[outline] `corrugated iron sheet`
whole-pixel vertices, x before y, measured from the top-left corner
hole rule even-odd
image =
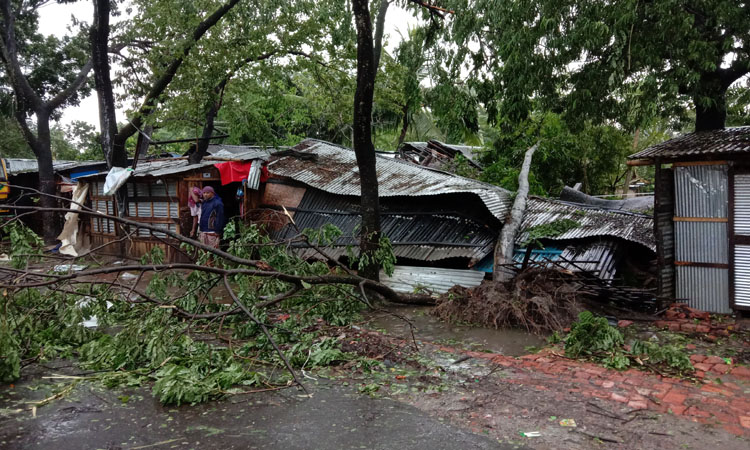
[[[8,176],[11,176],[26,173],[38,172],[38,165],[37,160],[33,159],[15,158],[5,158]],[[101,161],[79,161],[57,160],[53,162],[53,170],[57,172],[75,169],[81,167],[87,167],[94,166],[104,163]]]
[[[418,288],[423,288],[436,293],[444,293],[454,286],[474,287],[480,285],[484,277],[484,273],[479,271],[406,266],[395,266],[394,272],[390,277],[381,271],[380,278],[382,283],[390,287],[397,292],[404,292],[408,293],[415,292]]]
[[[397,257],[426,261],[433,261],[450,258],[467,258],[477,261],[492,252],[496,235],[492,230],[472,218],[452,213],[442,213],[423,208],[418,201],[409,200],[411,212],[396,212],[382,211],[381,216],[381,231],[390,239]],[[351,246],[356,255],[359,243],[358,228],[361,222],[361,217],[357,211],[359,209],[353,197],[336,196],[316,189],[308,189],[298,207],[293,210],[295,224],[301,229],[311,228],[316,229],[328,224],[336,225],[343,233],[326,252],[336,257],[346,255],[346,246]],[[293,226],[288,225],[273,234],[273,238],[280,241],[294,236],[298,233]],[[293,250],[301,257],[316,257],[320,255],[313,249],[298,247]]]
[[[706,311],[718,313],[730,313],[728,297],[728,269],[687,266],[676,266],[676,273],[677,277],[676,298],[685,299],[691,307]]]
[[[734,207],[734,230],[736,234],[746,235],[750,235],[750,174],[735,174]]]
[[[223,155],[210,155],[204,158],[200,163],[194,164],[190,164],[187,157],[140,161],[137,165],[135,170],[131,178],[148,177],[155,177],[171,175],[187,172],[227,161],[248,161],[256,159],[268,159],[270,152],[266,150],[249,147],[250,150]],[[84,180],[100,177],[108,172],[104,171],[97,174],[80,178]]]
[[[407,196],[427,196],[454,193],[470,193],[478,196],[493,216],[503,221],[510,207],[511,199],[509,192],[499,187],[439,171],[429,169],[402,161],[377,155],[376,165],[379,187],[379,196],[384,197]],[[352,150],[321,141],[307,140],[297,147],[303,151],[317,154],[319,158],[317,162],[305,161],[289,156],[276,159],[272,158],[268,166],[269,171],[276,175],[286,177],[327,192],[340,195],[360,196],[360,181],[355,155]]]
[[[611,280],[615,277],[620,245],[613,240],[599,242],[580,244],[571,243],[562,249],[553,249],[548,246],[545,250],[533,251],[530,260],[543,264],[546,261],[558,261],[559,266],[572,272],[579,272],[584,271],[593,273],[603,280]],[[514,250],[514,262],[521,264],[524,260],[526,251],[525,247]]]
[[[674,167],[675,198],[675,215],[679,217],[697,217],[726,218],[728,213],[728,191],[727,174],[728,167],[724,165],[705,165],[703,166],[680,166]]]
[[[629,159],[652,159],[656,158],[675,159],[700,156],[709,156],[720,157],[750,153],[750,127],[746,126],[686,134],[650,147],[642,151],[629,156]]]
[[[565,219],[574,220],[580,225],[557,236],[548,238],[554,240],[564,240],[607,236],[616,237],[643,245],[655,252],[656,246],[653,230],[653,217],[645,215],[621,211],[607,210],[586,205],[576,204],[530,196],[519,236],[515,242],[520,245],[525,242],[529,236],[528,230],[533,227],[546,224]]]
[[[675,215],[679,217],[726,218],[728,213],[728,181],[726,165],[707,165],[703,166],[674,166]],[[728,263],[728,248],[727,223],[717,222],[674,221],[675,261],[698,263]],[[693,307],[713,312],[728,312],[728,269],[688,266],[678,266],[676,270],[676,294],[678,298],[688,298]],[[702,283],[714,283],[715,285],[702,285]]]
[[[207,153],[214,156],[218,156],[230,154],[235,155],[243,155],[250,152],[262,152],[267,154],[271,152],[288,148],[289,147],[270,147],[260,146],[238,145],[210,144],[207,149]]]
[[[734,255],[734,280],[735,286],[734,297],[735,305],[742,307],[750,307],[750,246],[736,245]]]
[[[728,250],[727,227],[727,223],[705,222],[674,222],[674,227],[676,239],[675,257],[677,261],[682,261],[702,263],[717,263],[728,264]]]

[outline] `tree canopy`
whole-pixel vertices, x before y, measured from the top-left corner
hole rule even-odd
[[[602,0],[577,1],[569,0],[500,1],[490,0],[447,0],[448,6],[459,11],[450,31],[450,42],[455,44],[444,51],[444,58],[455,71],[464,64],[472,72],[468,85],[487,108],[492,120],[523,120],[534,110],[549,110],[562,113],[573,123],[581,124],[583,120],[615,120],[632,131],[655,116],[674,117],[684,113],[686,104],[691,101],[696,112],[696,129],[723,127],[725,118],[725,92],[732,84],[750,71],[750,4],[733,0],[663,0],[657,1],[627,0],[614,2]]]

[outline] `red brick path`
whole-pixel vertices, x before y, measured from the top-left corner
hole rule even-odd
[[[467,352],[447,347],[439,347],[444,351],[464,354],[477,358],[485,359],[505,367],[514,374],[505,381],[531,386],[538,390],[564,392],[577,392],[585,396],[611,400],[635,410],[648,410],[663,413],[672,413],[700,423],[715,424],[736,435],[750,435],[750,368],[729,366],[722,358],[693,355],[691,359],[696,367],[696,381],[681,380],[632,369],[620,372],[589,363],[571,360],[549,352],[515,358],[492,353]]]

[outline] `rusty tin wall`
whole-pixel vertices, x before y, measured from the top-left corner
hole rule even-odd
[[[684,221],[676,220],[674,224],[675,258],[677,263],[676,274],[677,281],[676,292],[677,298],[688,299],[689,304],[693,307],[712,312],[729,313],[728,268],[679,265],[694,263],[728,265],[728,241],[726,221]],[[679,218],[687,218],[728,219],[728,165],[692,165],[674,167],[675,203],[675,216]]]

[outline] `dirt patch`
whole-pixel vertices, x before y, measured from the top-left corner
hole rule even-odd
[[[513,278],[510,286],[496,281],[485,281],[476,288],[455,287],[439,298],[434,314],[444,320],[451,322],[461,321],[496,328],[504,328],[517,327],[538,334],[562,330],[570,325],[582,309],[578,300],[578,283],[566,280],[560,271],[540,270],[528,270]]]

